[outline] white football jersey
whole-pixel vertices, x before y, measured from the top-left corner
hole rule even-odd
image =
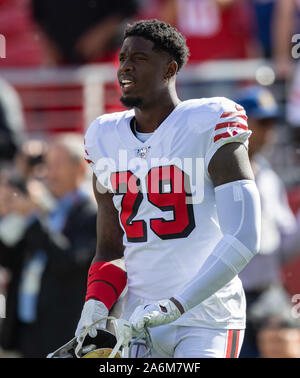
[[[213,184],[208,173],[208,165],[213,155],[222,145],[232,142],[239,142],[248,147],[248,139],[251,134],[247,126],[247,118],[243,108],[227,98],[216,97],[214,98],[194,99],[182,102],[177,106],[144,143],[137,139],[131,128],[130,123],[134,116],[134,110],[108,114],[99,117],[90,125],[85,137],[85,158],[91,166],[100,183],[108,190],[114,192],[113,201],[119,213],[120,225],[124,231],[125,261],[128,277],[128,291],[135,296],[152,301],[171,297],[196,275],[202,265],[222,236],[218,222]],[[235,277],[232,281],[209,298],[179,318],[175,324],[220,328],[245,328],[245,302],[244,293],[239,278]]]

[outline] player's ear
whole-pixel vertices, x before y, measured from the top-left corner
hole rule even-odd
[[[173,61],[168,62],[166,69],[165,78],[167,81],[171,78],[177,74],[178,69],[178,65],[176,61],[175,60],[171,60]]]

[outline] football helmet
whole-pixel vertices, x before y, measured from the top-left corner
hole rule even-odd
[[[129,322],[125,320],[116,318],[108,315],[107,317],[99,319],[88,327],[77,337],[75,337],[67,343],[59,348],[55,351],[47,356],[47,358],[145,358],[151,356],[152,346],[151,337],[149,331],[146,327],[138,335],[133,335],[133,332]],[[97,335],[94,339],[88,335],[90,329],[103,320],[107,320],[107,329],[98,329]]]

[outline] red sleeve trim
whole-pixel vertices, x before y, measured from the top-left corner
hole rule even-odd
[[[215,142],[222,138],[226,138],[234,136],[239,133],[236,132],[238,131],[233,131],[231,135],[231,133],[227,132],[220,134],[216,135],[214,138],[214,142]]]
[[[224,128],[232,127],[236,127],[240,128],[244,130],[248,130],[248,127],[246,125],[236,122],[227,122],[223,123],[220,123],[216,125],[215,130],[218,130]]]
[[[244,119],[246,122],[248,118],[246,114],[242,114],[237,112],[224,112],[221,116],[220,118],[231,118],[236,117]]]

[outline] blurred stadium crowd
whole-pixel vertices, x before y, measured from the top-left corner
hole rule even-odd
[[[91,191],[90,173],[83,159],[83,135],[89,121],[102,113],[122,110],[116,81],[102,71],[101,84],[92,80],[67,80],[79,69],[91,72],[96,67],[104,67],[114,73],[125,24],[137,19],[158,18],[175,26],[186,36],[191,55],[178,86],[182,99],[195,97],[226,96],[244,105],[248,115],[249,127],[253,132],[250,142],[249,153],[262,201],[262,245],[260,254],[255,257],[240,275],[244,285],[248,306],[248,324],[241,357],[300,357],[300,314],[297,310],[300,299],[300,110],[300,61],[292,57],[292,35],[300,33],[300,0],[25,0],[0,0],[0,34],[5,37],[5,57],[0,57],[0,299],[0,333],[0,357],[43,357],[73,337],[84,300],[87,271],[93,255],[96,241],[96,208]],[[247,62],[262,62],[260,74],[246,79],[241,75]],[[222,65],[225,60],[237,68],[230,79],[222,78]],[[211,78],[202,80],[192,68],[205,67],[212,70]],[[87,113],[93,104],[92,114]]]

